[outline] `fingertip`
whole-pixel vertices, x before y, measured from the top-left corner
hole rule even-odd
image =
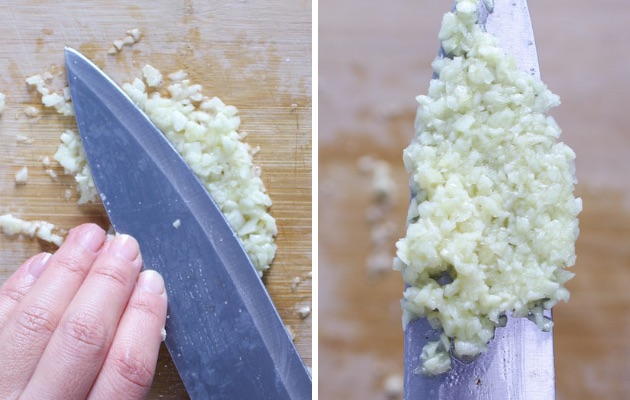
[[[49,262],[52,257],[51,253],[44,252],[39,254],[32,258],[32,260],[28,267],[28,273],[36,279],[42,274]]]
[[[138,257],[139,253],[139,246],[136,240],[132,236],[125,234],[120,234],[115,237],[111,242],[110,246],[110,250],[114,253],[130,261],[134,261]]]
[[[164,281],[162,277],[157,271],[153,270],[146,270],[141,272],[138,278],[138,287],[144,290],[153,294],[160,295],[165,294],[165,285]]]
[[[43,268],[49,260],[52,254],[45,252],[43,252],[30,257],[12,274],[10,279],[6,281],[8,282],[11,278],[17,278],[17,277],[30,275],[35,278],[38,278],[44,268]]]
[[[106,233],[101,227],[93,223],[86,223],[73,228],[69,233],[68,238],[65,242],[73,242],[89,251],[96,252],[100,249],[105,241]]]

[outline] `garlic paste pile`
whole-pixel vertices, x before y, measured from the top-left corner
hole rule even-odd
[[[575,264],[575,244],[578,234],[578,215],[582,208],[581,200],[573,195],[575,181],[574,152],[558,139],[562,132],[548,111],[559,104],[559,97],[549,91],[540,79],[518,69],[515,60],[498,47],[498,40],[477,24],[476,0],[458,0],[454,11],[444,15],[439,36],[446,57],[438,57],[432,64],[436,76],[430,83],[427,95],[418,96],[419,107],[415,124],[415,137],[404,153],[404,164],[410,176],[411,201],[408,213],[406,236],[398,241],[394,269],[399,270],[408,286],[402,300],[403,326],[418,317],[427,317],[433,327],[444,329],[440,340],[428,342],[422,352],[420,374],[436,375],[452,369],[451,355],[470,360],[485,351],[497,327],[505,324],[505,315],[528,317],[544,330],[551,329],[552,322],[543,317],[543,311],[570,297],[564,285],[574,274],[564,269]]]

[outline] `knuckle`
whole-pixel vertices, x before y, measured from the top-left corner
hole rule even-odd
[[[72,254],[67,255],[65,254],[55,260],[55,263],[62,269],[70,273],[78,276],[82,279],[84,279],[87,273],[87,270],[84,265],[83,257]]]
[[[24,296],[27,290],[26,286],[8,286],[0,288],[0,303],[6,302],[13,303],[19,303]]]
[[[80,356],[103,357],[107,352],[111,340],[108,328],[99,318],[92,314],[87,312],[76,312],[69,315],[62,323],[62,335],[69,347],[75,354]]]
[[[128,307],[131,311],[136,312],[142,314],[148,315],[152,318],[159,320],[160,318],[160,314],[156,303],[146,296],[137,295],[131,298],[133,299],[129,303]]]
[[[132,351],[127,350],[114,353],[111,357],[112,366],[112,370],[115,376],[122,378],[125,383],[133,390],[137,390],[144,393],[150,389],[153,379],[153,375],[152,368],[150,368],[145,361]]]
[[[94,270],[94,274],[107,280],[126,288],[130,285],[131,282],[130,279],[125,272],[122,267],[117,267],[114,263],[108,262],[98,265]]]
[[[15,321],[16,323],[16,337],[30,341],[44,337],[50,337],[53,333],[55,329],[57,320],[54,314],[47,308],[37,304],[32,304],[20,310]]]

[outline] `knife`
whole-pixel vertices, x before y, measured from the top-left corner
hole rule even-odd
[[[90,169],[108,215],[116,232],[133,235],[139,243],[145,268],[157,270],[164,278],[169,299],[165,342],[191,399],[311,399],[312,384],[310,375],[298,354],[262,282],[238,239],[214,201],[187,165],[163,135],[115,83],[79,52],[67,47],[65,51],[68,80],[78,126]],[[181,223],[177,229],[174,224],[178,219]]]
[[[421,364],[420,355],[423,347],[429,341],[438,339],[442,330],[433,330],[426,318],[420,318],[407,324],[404,335],[404,399],[409,400],[421,399],[434,400],[555,400],[555,376],[553,352],[553,332],[543,332],[534,324],[523,318],[513,318],[508,315],[507,325],[496,329],[494,337],[488,345],[488,350],[468,365],[453,358],[453,369],[446,373],[433,377],[427,377],[414,372]],[[536,76],[540,76],[535,42],[526,0],[480,0],[477,7],[478,23],[485,26],[486,31],[496,36],[505,52],[513,56],[519,68]],[[546,311],[545,316],[551,320],[551,311]],[[437,56],[445,56],[441,49]]]

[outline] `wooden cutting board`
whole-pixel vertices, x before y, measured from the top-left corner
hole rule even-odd
[[[63,46],[75,47],[91,58],[119,83],[131,81],[147,62],[167,74],[182,69],[189,73],[191,81],[202,85],[204,95],[217,96],[240,110],[241,131],[248,133],[247,142],[261,149],[254,161],[262,167],[263,177],[273,203],[272,212],[279,226],[277,256],[264,281],[284,321],[296,334],[295,342],[307,365],[311,366],[311,316],[303,320],[297,313],[298,306],[311,305],[311,114],[311,7],[308,1],[246,1],[232,0],[217,2],[187,0],[175,2],[132,1],[126,2],[96,1],[49,2],[34,0],[4,2],[0,16],[0,92],[7,94],[5,111],[0,115],[0,214],[11,213],[25,219],[43,219],[67,230],[83,222],[94,221],[107,228],[108,222],[101,205],[76,206],[76,195],[68,202],[64,197],[65,190],[74,188],[72,178],[62,176],[63,170],[53,161],[53,170],[61,176],[55,183],[45,174],[40,159],[45,156],[52,157],[58,145],[60,132],[74,128],[74,120],[43,109],[37,95],[29,91],[24,81],[26,77],[46,71],[63,72]],[[29,256],[52,247],[35,240],[0,236],[0,284]],[[186,394],[167,352],[162,348],[151,398],[184,398]],[[141,41],[114,56],[106,54],[114,39],[124,38],[126,30],[139,27],[143,34]],[[15,186],[14,173],[23,166],[29,167],[28,185]],[[32,119],[25,116],[24,108],[30,104],[41,110],[40,117]],[[53,86],[62,88],[65,76],[55,78]],[[302,279],[297,287],[291,286],[294,278]],[[28,142],[18,142],[18,136],[27,136]]]
[[[386,399],[384,388],[386,378],[403,374],[403,354],[400,301],[404,286],[399,273],[392,271],[369,275],[366,265],[375,248],[367,213],[372,204],[369,177],[361,173],[357,162],[364,154],[390,162],[398,194],[387,217],[395,224],[389,239],[389,256],[394,257],[394,242],[405,234],[404,224],[408,202],[408,177],[402,165],[402,150],[410,143],[417,104],[413,97],[426,93],[431,75],[430,65],[438,49],[437,36],[442,16],[452,6],[452,1],[420,1],[374,2],[321,0],[319,24],[319,194],[320,198],[319,231],[319,345],[320,397],[328,399]],[[630,182],[629,178],[630,126],[627,108],[630,85],[627,70],[630,58],[625,42],[630,4],[621,0],[556,2],[531,0],[530,7],[543,79],[563,102],[553,113],[564,132],[561,138],[577,152],[578,195],[583,198],[584,210],[580,217],[580,235],[577,245],[576,277],[568,283],[572,299],[554,308],[556,373],[558,399],[630,399],[630,340]],[[387,270],[391,264],[387,259],[382,266]]]

